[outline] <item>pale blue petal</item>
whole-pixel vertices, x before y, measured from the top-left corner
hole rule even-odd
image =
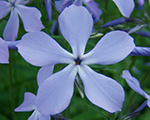
[[[18,31],[19,25],[19,19],[15,9],[11,11],[10,17],[5,27],[3,34],[4,40],[13,41],[17,38]]]
[[[59,63],[68,63],[73,62],[73,55],[68,52],[64,49],[53,39],[50,36],[43,32],[32,32],[24,35],[21,40],[20,43],[17,44],[18,50],[19,52],[25,60],[31,64],[35,65],[36,66],[42,66],[53,65]]]
[[[16,8],[17,12],[20,16],[23,22],[24,27],[27,32],[39,31],[44,28],[44,27],[40,19],[41,18],[41,14],[39,10],[34,7],[27,7],[23,5],[17,5]]]
[[[150,97],[147,102],[148,107],[150,107]]]
[[[36,105],[38,110],[39,111],[43,114],[41,115],[47,115],[51,114],[52,115],[57,114],[61,112],[67,108],[69,104],[73,94],[74,88],[74,81],[77,73],[77,69],[76,65],[70,64],[62,70],[56,73],[51,76],[46,80],[40,86],[38,90],[37,97],[37,101]]]
[[[120,11],[122,15],[126,17],[130,17],[131,14],[134,9],[135,3],[134,5],[134,0],[113,0],[113,1],[116,5]]]
[[[36,96],[33,94],[29,92],[26,92],[24,95],[24,100],[22,104],[14,110],[17,112],[26,111],[31,111],[35,109],[36,108],[35,104],[36,100]]]
[[[135,47],[134,50],[129,54],[132,56],[150,56],[150,48],[148,47]]]
[[[40,69],[38,72],[37,77],[37,81],[39,87],[44,81],[45,80],[52,75],[53,71],[53,67],[55,66],[51,65],[49,66],[45,66],[41,68]]]
[[[50,22],[52,18],[52,5],[51,0],[45,0],[45,3],[48,16],[49,20]]]
[[[100,17],[100,14],[103,12],[101,11],[100,11],[97,5],[94,0],[89,0],[91,1],[88,0],[86,3],[86,0],[85,1],[85,3],[87,7],[92,13],[93,17],[97,20],[95,21],[98,21]]]
[[[70,44],[74,54],[76,58],[78,57],[82,57],[83,54],[85,49],[86,44],[90,36],[92,30],[93,24],[92,16],[90,14],[86,9],[85,7],[81,6],[79,6],[71,5],[62,12],[59,17],[59,21],[60,29],[63,35],[68,42]]]
[[[122,106],[124,99],[124,91],[121,85],[111,78],[95,72],[91,68],[86,65],[81,65],[81,67],[79,69],[79,74],[83,82],[84,88],[85,93],[88,99],[94,104],[111,113],[118,111],[121,111]]]
[[[64,9],[72,4],[73,0],[61,0],[59,1],[63,1],[61,9],[61,11],[64,10]]]
[[[7,45],[8,45],[9,49],[17,50],[17,49],[16,45],[21,41],[19,40],[15,41],[6,41]]]
[[[7,44],[1,37],[0,39],[0,63],[9,63],[8,59],[9,59],[8,45]]]
[[[35,110],[34,111],[31,115],[27,120],[50,120],[50,115],[44,116],[42,116],[42,115],[37,109]]]
[[[139,81],[135,78],[136,77],[131,76],[130,72],[128,70],[124,70],[122,76],[122,78],[124,78],[130,87],[135,91],[143,96],[143,97],[148,98],[148,94],[141,89]]]
[[[5,1],[0,1],[0,19],[1,19],[7,15],[10,11],[11,8],[10,7],[9,3]]]
[[[58,1],[54,1],[55,3],[55,7],[59,13],[60,12],[62,11],[62,6],[64,1],[62,0]]]
[[[118,31],[113,31],[108,33],[103,37],[100,40],[92,50],[83,56],[83,58],[82,63],[89,64],[100,64],[104,65],[113,64],[118,62],[122,60],[128,56],[133,49],[134,49],[135,45],[133,41],[133,38],[126,33],[127,32],[120,31],[116,30]]]

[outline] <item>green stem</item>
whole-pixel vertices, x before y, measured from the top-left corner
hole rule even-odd
[[[14,100],[13,87],[13,79],[12,66],[12,51],[10,51],[9,54],[9,60],[10,58],[9,65],[9,73],[10,87],[10,100],[11,108],[11,112],[13,120],[15,120],[14,106]]]
[[[148,70],[141,81],[141,86],[145,86],[143,85],[146,84],[147,80],[146,82],[146,79],[150,73],[150,67]]]
[[[137,59],[137,57],[135,55],[129,67],[129,68],[130,73]]]
[[[106,13],[108,9],[108,6],[109,0],[106,0],[105,9]],[[107,14],[108,13],[104,14],[104,23],[108,22],[107,21]]]

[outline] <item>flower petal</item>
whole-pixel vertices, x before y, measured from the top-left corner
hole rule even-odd
[[[19,25],[19,19],[17,14],[15,10],[15,9],[11,11],[10,17],[5,27],[3,34],[4,39],[10,41],[14,41],[17,37]]]
[[[37,107],[35,106],[36,96],[35,95],[29,92],[26,92],[24,95],[24,100],[22,104],[14,110],[17,112],[26,111],[31,111],[35,109]]]
[[[68,52],[61,47],[57,42],[48,35],[46,33],[42,32],[32,32],[24,35],[21,40],[20,43],[17,44],[18,50],[19,52],[25,60],[34,65],[39,66],[45,66],[60,63],[69,63],[73,61],[73,55]]]
[[[16,8],[17,12],[20,16],[23,22],[24,27],[27,32],[39,31],[44,28],[44,27],[40,19],[41,18],[41,14],[39,10],[34,7],[27,7],[23,5],[17,5]]]
[[[130,87],[135,91],[143,96],[143,97],[148,98],[149,98],[149,97],[147,93],[141,89],[139,81],[134,77],[132,76],[131,75],[128,70],[124,70],[122,76],[122,78],[124,78]]]
[[[42,85],[40,85],[37,95],[37,109],[43,114],[41,115],[46,115],[51,114],[51,115],[60,113],[61,112],[68,107],[69,104],[72,96],[73,95],[74,87],[74,83],[75,77],[77,73],[77,67],[73,64],[71,64],[67,66],[67,67],[60,71],[56,73],[51,76],[46,80],[44,81]]]
[[[6,41],[7,44],[9,49],[17,50],[17,49],[16,45],[21,41],[19,40],[15,41]]]
[[[52,18],[52,7],[51,0],[45,0],[45,3],[48,16],[49,20],[50,22]]]
[[[132,56],[150,56],[150,48],[148,47],[135,47],[134,50],[129,54]]]
[[[99,20],[100,14],[102,13],[101,9],[100,11],[95,1],[93,0],[89,0],[91,1],[86,2],[86,0],[85,1],[85,3],[87,7],[92,13],[93,16],[96,20],[97,21]]]
[[[147,104],[149,108],[150,106],[150,99],[148,99]]]
[[[92,30],[93,24],[92,16],[90,14],[83,6],[78,6],[72,5],[67,8],[60,14],[59,19],[60,29],[63,35],[67,41],[68,41],[72,48],[74,54],[76,58],[82,56],[84,52],[86,44],[90,36]]]
[[[7,15],[10,11],[11,8],[10,7],[9,3],[5,1],[0,1],[0,19],[1,19]]]
[[[53,67],[55,66],[51,65],[49,66],[45,66],[41,68],[40,69],[38,72],[37,77],[37,81],[39,87],[43,82],[45,80],[52,75],[53,71]]]
[[[9,60],[9,55],[7,43],[1,38],[0,39],[0,63],[9,63],[8,58]]]
[[[111,78],[105,76],[101,74],[97,73],[91,69],[91,68],[86,65],[81,65],[81,67],[79,69],[79,74],[84,85],[85,93],[88,99],[94,104],[98,106],[111,113],[118,111],[121,111],[123,100],[124,102],[124,91],[121,85]]]
[[[50,115],[45,116],[41,116],[43,115],[36,109],[28,119],[29,120],[50,120]]]
[[[120,31],[114,31],[107,33],[96,45],[92,50],[83,56],[83,58],[82,63],[89,64],[100,64],[104,65],[116,63],[122,60],[126,57],[127,57],[130,52],[134,49],[135,45],[133,41],[133,38],[129,36],[126,32]]]
[[[122,15],[126,17],[130,17],[130,15],[134,9],[135,3],[134,5],[134,0],[113,0],[113,1],[116,5],[120,11]]]

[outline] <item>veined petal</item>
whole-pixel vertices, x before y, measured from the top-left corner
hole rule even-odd
[[[51,114],[49,115],[57,114],[61,112],[67,108],[69,104],[73,94],[74,88],[74,81],[77,73],[77,69],[76,65],[72,64],[70,64],[62,70],[56,73],[51,76],[46,80],[44,81],[42,85],[41,84],[38,90],[37,97],[37,101],[36,106],[37,104],[37,109],[43,114],[41,115],[46,115]]]
[[[148,47],[135,47],[134,50],[129,54],[132,56],[150,56],[150,48]]]
[[[8,2],[4,1],[0,1],[0,19],[1,19],[7,15],[10,11],[11,8]]]
[[[27,7],[23,5],[17,5],[16,8],[17,12],[20,16],[23,22],[24,27],[27,32],[39,31],[44,28],[44,27],[40,19],[41,18],[41,14],[39,10],[34,7]]]
[[[124,78],[130,87],[135,91],[143,96],[143,97],[148,98],[149,98],[149,97],[147,93],[141,89],[139,81],[134,77],[132,76],[131,75],[128,70],[124,70],[122,76],[122,78]]]
[[[8,58],[9,60],[9,55],[7,43],[1,38],[0,39],[0,63],[9,63]]]
[[[19,52],[25,60],[32,64],[36,66],[42,66],[53,65],[59,63],[69,63],[73,61],[73,56],[72,54],[68,52],[64,49],[53,39],[48,35],[46,33],[42,32],[38,31],[40,32],[33,32],[25,34],[22,38],[20,42],[20,43],[17,44],[18,50]]]
[[[37,77],[37,81],[39,87],[44,81],[45,80],[52,75],[53,71],[53,67],[55,66],[51,65],[49,66],[44,66],[41,68],[40,69],[38,72]]]
[[[10,41],[14,41],[17,37],[19,25],[19,19],[17,14],[15,10],[15,9],[11,11],[10,17],[5,27],[3,34],[4,39]]]
[[[126,17],[130,17],[130,15],[134,9],[135,3],[134,5],[134,0],[113,0],[113,1],[116,5],[120,11],[122,15]]]
[[[72,49],[75,56],[76,57],[82,57],[83,54],[85,49],[86,44],[90,36],[92,30],[93,24],[92,16],[90,14],[83,6],[79,6],[71,5],[62,12],[59,17],[59,22],[61,31],[66,40],[68,41],[71,46]]]
[[[129,55],[132,50],[134,49],[135,45],[133,41],[133,38],[129,36],[126,32],[120,31],[113,31],[108,33],[103,37],[101,39],[92,50],[83,56],[83,58],[82,63],[89,64],[100,64],[104,65],[116,63],[122,60]]]
[[[48,16],[49,20],[50,22],[52,18],[52,5],[51,0],[45,0],[45,3]]]
[[[111,113],[118,111],[121,111],[122,106],[124,99],[124,91],[121,85],[111,78],[108,77],[101,74],[97,73],[91,69],[91,68],[86,65],[81,65],[81,67],[79,69],[79,74],[84,85],[84,90],[87,97],[92,103],[98,106]]]
[[[31,111],[35,109],[37,107],[35,106],[36,96],[35,95],[29,92],[26,92],[24,95],[24,100],[22,104],[14,110],[17,112],[26,111]]]

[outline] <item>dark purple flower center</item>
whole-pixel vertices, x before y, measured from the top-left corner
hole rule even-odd
[[[75,58],[76,65],[80,65],[82,61],[79,57],[76,59]]]

